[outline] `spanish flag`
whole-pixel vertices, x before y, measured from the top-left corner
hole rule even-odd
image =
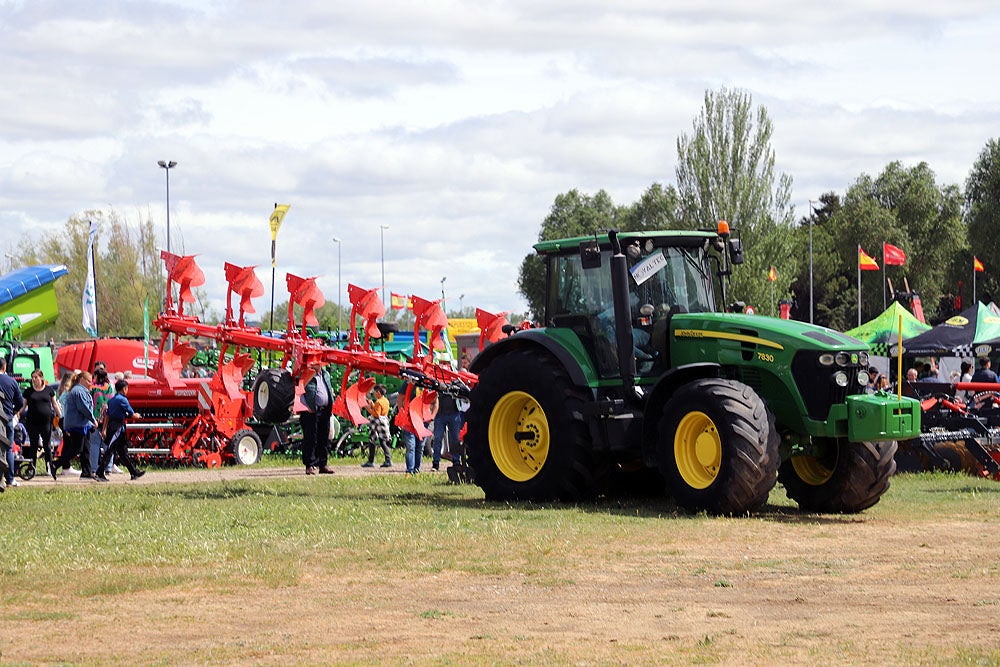
[[[412,310],[413,306],[412,299],[405,295],[400,295],[395,293],[391,293],[391,308],[397,310],[403,309]]]
[[[974,261],[973,266],[975,272],[984,272],[985,270],[984,266],[980,260],[974,256]]]
[[[858,248],[859,256],[859,270],[879,270],[879,266],[876,261],[863,250],[859,244]]]

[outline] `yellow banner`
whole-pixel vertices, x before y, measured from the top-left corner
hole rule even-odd
[[[453,337],[457,335],[472,333],[479,333],[479,329],[476,318],[449,318],[447,327],[449,335]]]
[[[276,240],[277,233],[284,218],[290,207],[290,205],[276,205],[274,211],[271,213],[269,221],[272,241]]]

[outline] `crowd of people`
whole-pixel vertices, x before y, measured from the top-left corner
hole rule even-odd
[[[113,384],[104,362],[96,362],[92,371],[65,372],[55,388],[47,383],[43,371],[36,369],[31,373],[29,386],[23,389],[7,371],[7,360],[0,356],[0,420],[3,424],[0,445],[3,449],[0,465],[0,491],[21,485],[16,476],[16,463],[13,444],[17,441],[15,433],[19,430],[23,433],[22,456],[35,460],[44,459],[45,473],[57,481],[60,475],[77,475],[81,478],[105,482],[109,473],[122,473],[115,461],[124,465],[134,481],[145,473],[136,466],[128,452],[124,426],[128,420],[141,417],[132,408],[127,398],[129,384],[125,373],[117,373]],[[71,466],[78,458],[80,467],[79,472]]]

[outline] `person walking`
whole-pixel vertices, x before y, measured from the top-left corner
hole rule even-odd
[[[42,369],[36,369],[31,374],[31,385],[23,391],[24,405],[22,409],[20,418],[28,433],[27,447],[37,452],[40,445],[47,466],[47,470],[51,470],[53,459],[51,444],[51,440],[54,418],[62,416],[61,408],[56,398],[54,389],[47,385]]]
[[[65,416],[66,410],[66,404],[70,391],[79,372],[80,371],[65,371],[62,375],[56,393],[56,398],[60,408],[60,414]],[[54,458],[58,458],[64,439],[62,417],[60,417],[53,434],[54,441],[53,446]],[[60,470],[59,474],[67,474],[78,475],[79,471],[71,467],[67,467]],[[50,469],[47,474],[52,474]]]
[[[114,389],[103,361],[97,361],[92,376],[92,384],[90,391],[92,397],[94,416],[98,424],[102,423],[107,404],[114,395]],[[100,429],[95,429],[90,436],[90,458],[91,470],[100,471],[97,467],[97,463],[107,444],[103,438]],[[113,465],[113,456],[109,464]]]
[[[436,403],[436,415],[434,421],[434,438],[432,448],[432,469],[437,472],[440,468],[440,461],[442,456],[444,439],[447,434],[449,445],[449,453],[454,463],[458,464],[457,455],[460,445],[460,433],[464,420],[464,416],[459,408],[455,397],[443,392],[438,392]]]
[[[131,481],[137,480],[145,474],[145,470],[139,470],[135,465],[128,452],[128,440],[126,432],[126,421],[142,417],[134,411],[127,398],[128,388],[128,382],[122,379],[117,381],[114,387],[115,393],[107,404],[104,438],[107,443],[107,448],[101,456],[96,469],[95,479],[102,482],[107,482],[106,471],[111,458],[115,457],[124,464],[131,475]]]
[[[390,426],[388,416],[390,409],[390,404],[386,396],[387,391],[384,385],[378,383],[373,390],[374,398],[368,400],[367,409],[369,416],[369,454],[368,461],[361,467],[373,467],[376,450],[376,446],[380,446],[385,458],[380,467],[386,468],[392,466],[390,442]]]
[[[57,479],[57,468],[68,467],[74,457],[80,456],[81,465],[81,478],[93,478],[89,448],[86,443],[91,432],[97,428],[97,422],[93,412],[93,402],[90,392],[92,377],[90,372],[84,371],[76,376],[74,383],[67,397],[63,421],[64,442],[61,454],[52,465],[51,472],[53,479]]]
[[[298,413],[303,436],[302,443],[302,459],[307,475],[324,474],[331,474],[335,472],[328,464],[332,401],[333,394],[329,372],[324,366],[314,367],[315,373],[305,386],[301,401],[304,409]]]
[[[3,476],[4,484],[9,487],[16,487],[21,485],[14,476],[15,464],[12,444],[14,440],[14,417],[21,409],[24,403],[22,394],[19,386],[12,376],[7,373],[7,359],[0,355],[0,406],[8,418],[5,427],[5,434],[8,441],[4,454],[6,469]]]

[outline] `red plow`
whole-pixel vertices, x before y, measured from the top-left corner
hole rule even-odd
[[[205,276],[193,257],[160,252],[168,272],[165,308],[154,321],[161,334],[158,359],[148,377],[130,381],[130,400],[143,419],[129,426],[130,450],[140,457],[172,459],[177,462],[215,467],[227,462],[251,464],[258,460],[263,449],[260,437],[248,421],[274,424],[286,421],[317,368],[333,364],[344,367],[343,383],[332,407],[334,414],[359,425],[367,421],[361,412],[376,375],[399,377],[426,391],[401,394],[396,424],[423,437],[430,434],[424,426],[437,391],[467,398],[477,376],[435,361],[435,352],[446,349],[442,333],[449,323],[439,300],[430,301],[414,296],[414,343],[411,361],[396,361],[371,346],[381,335],[377,322],[386,312],[377,290],[348,285],[351,307],[349,340],[344,348],[332,347],[309,335],[307,327],[318,325],[314,311],[326,302],[314,279],[287,275],[289,303],[285,336],[275,337],[245,323],[245,314],[255,312],[251,301],[265,292],[252,266],[224,265],[228,287],[225,320],[218,324],[202,323],[196,316],[184,314],[184,304],[194,302],[192,289],[205,283]],[[219,365],[211,378],[183,378],[182,370],[198,351],[188,337],[212,340],[219,350]],[[480,346],[504,335],[505,316],[478,311],[479,321],[484,325]],[[246,376],[255,363],[249,350],[262,350],[278,360],[275,366],[258,373],[251,391],[244,390]],[[302,307],[301,323],[295,323],[294,306]],[[427,331],[426,352],[421,342],[422,332]],[[237,294],[240,300],[235,313],[232,301]],[[355,325],[360,319],[362,336]]]

